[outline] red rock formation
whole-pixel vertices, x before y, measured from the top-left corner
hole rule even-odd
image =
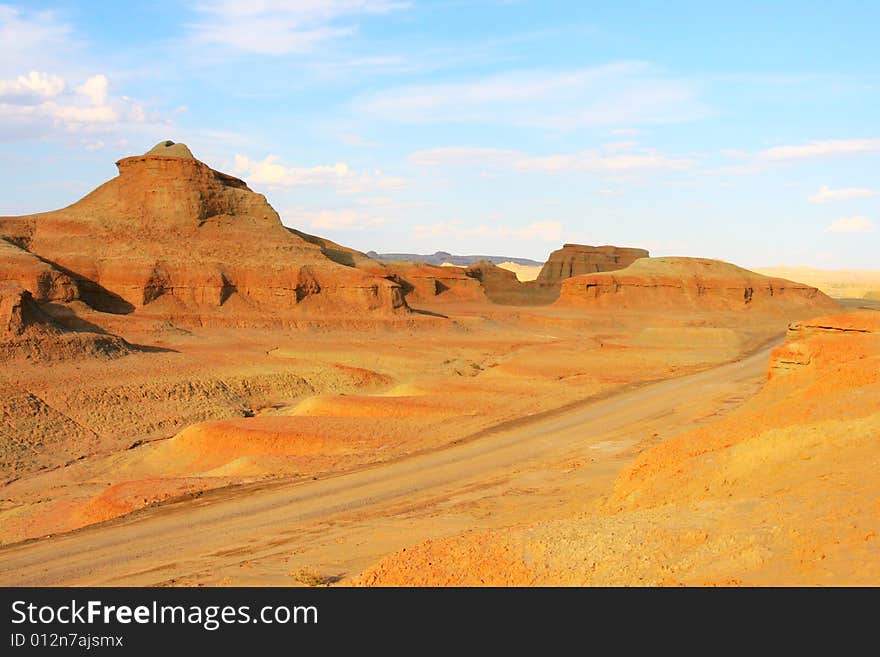
[[[37,301],[54,301],[67,302],[78,298],[78,290],[73,280],[69,277],[27,251],[3,239],[0,239],[0,283],[10,283],[18,285],[28,290]]]
[[[788,328],[786,342],[773,351],[768,371],[768,380],[794,371],[813,370],[821,369],[829,359],[853,358],[853,352],[859,357],[866,344],[876,344],[880,331],[880,313],[872,312],[856,312],[847,314],[823,316],[791,323]]]
[[[571,277],[591,273],[623,269],[639,259],[649,257],[649,252],[645,249],[610,246],[602,246],[598,247],[574,244],[565,244],[562,249],[552,252],[537,278],[537,283],[541,285],[554,284]]]
[[[464,268],[448,266],[438,266],[421,263],[392,262],[382,265],[390,279],[400,284],[409,303],[417,303],[427,301],[486,301],[486,295],[479,281],[467,275]]]
[[[611,273],[590,274],[571,278],[563,281],[558,304],[590,306],[600,308],[620,308],[707,310],[782,310],[803,309],[814,314],[818,310],[832,310],[839,307],[835,302],[815,288],[783,279],[767,277],[721,261],[696,258],[647,258],[638,260],[627,268]]]
[[[30,293],[19,287],[9,284],[0,284],[0,339],[7,339],[21,335],[24,331],[28,324],[27,311],[27,303],[31,297]]]
[[[125,314],[136,309],[196,317],[214,314],[234,297],[241,310],[276,314],[309,312],[346,313],[353,310],[372,312],[406,312],[406,306],[399,284],[335,262],[323,252],[322,247],[285,228],[265,197],[250,190],[243,181],[216,171],[181,151],[159,144],[172,155],[149,155],[125,158],[118,162],[119,175],[74,204],[58,211],[29,216],[0,218],[0,235],[38,257],[53,272],[60,272],[74,282],[82,299],[98,310]],[[0,253],[0,262],[9,258]],[[40,287],[29,282],[29,289]],[[60,280],[55,287],[63,290]]]
[[[69,330],[42,311],[29,291],[13,283],[0,283],[0,362],[23,358],[41,360],[53,360],[86,356],[116,357],[129,353],[131,346],[118,336]]]

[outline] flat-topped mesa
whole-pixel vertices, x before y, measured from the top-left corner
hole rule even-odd
[[[347,314],[351,311],[408,312],[399,284],[332,259],[321,246],[286,228],[264,196],[252,191],[244,181],[215,170],[193,157],[186,145],[163,141],[144,155],[124,158],[116,162],[120,174],[72,205],[57,211],[21,217],[0,217],[0,236],[22,253],[5,248],[0,254],[0,274],[4,259],[34,256],[54,273],[41,275],[32,261],[30,278],[42,280],[56,276],[54,296],[78,296],[97,310],[122,314],[141,309],[146,314],[200,317],[234,314],[237,324],[254,315],[274,316],[285,313]],[[40,299],[40,292],[20,276],[16,279]],[[74,282],[75,292],[65,291],[62,274]]]
[[[572,244],[564,244],[562,249],[552,252],[540,272],[536,280],[539,285],[554,284],[571,277],[591,273],[623,269],[639,259],[649,257],[649,253],[646,249],[611,246],[595,246]]]
[[[641,259],[624,269],[613,272],[582,275],[563,281],[558,304],[614,309],[678,309],[682,310],[731,311],[747,310],[792,313],[814,313],[839,309],[836,303],[816,288],[783,279],[767,277],[722,261],[700,258],[665,257]]]

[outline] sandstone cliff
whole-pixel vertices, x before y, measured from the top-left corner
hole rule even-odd
[[[556,284],[567,278],[584,274],[623,269],[639,259],[649,257],[649,252],[645,249],[610,246],[602,246],[598,247],[574,244],[565,244],[562,249],[552,252],[537,277],[537,282],[542,285]]]

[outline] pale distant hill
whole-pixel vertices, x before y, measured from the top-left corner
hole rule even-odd
[[[523,282],[535,280],[542,269],[543,265],[524,265],[509,261],[498,263],[498,267],[514,272],[518,280]]]
[[[372,259],[383,261],[396,261],[421,262],[438,266],[446,263],[457,266],[468,266],[481,260],[485,260],[497,265],[507,262],[518,265],[542,267],[543,262],[525,258],[518,258],[507,256],[467,255],[453,255],[447,252],[439,251],[432,254],[388,253],[378,253],[374,251],[370,251],[365,254]]]
[[[801,266],[777,266],[756,269],[757,273],[788,279],[816,287],[830,296],[838,298],[863,299],[880,299],[880,270],[827,270]]]

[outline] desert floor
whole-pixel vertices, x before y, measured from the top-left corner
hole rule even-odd
[[[620,470],[646,448],[725,415],[756,393],[765,380],[770,348],[782,342],[789,318],[717,313],[702,315],[592,312],[551,307],[518,308],[480,304],[438,304],[409,319],[312,325],[282,330],[171,329],[146,322],[117,329],[126,339],[149,349],[114,360],[82,360],[45,364],[23,365],[4,382],[8,399],[29,395],[47,407],[34,431],[71,422],[82,431],[58,435],[59,446],[5,455],[9,467],[0,514],[0,585],[118,584],[123,585],[288,585],[347,582],[386,555],[427,539],[589,513],[606,499]]]

